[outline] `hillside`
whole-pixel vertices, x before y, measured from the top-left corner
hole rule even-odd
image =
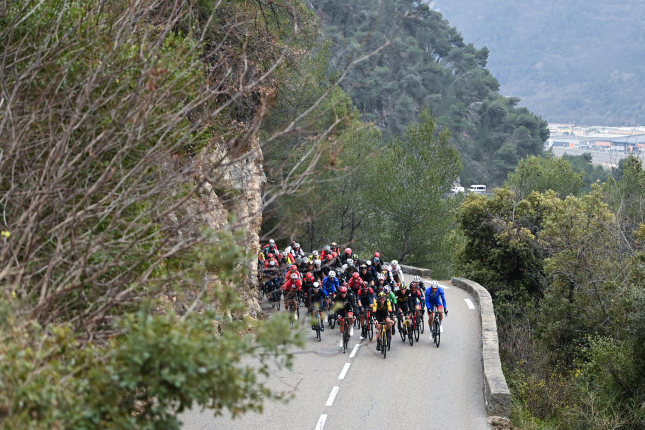
[[[311,5],[321,19],[325,35],[332,43],[332,68],[341,72],[354,60],[378,50],[386,43],[391,44],[349,71],[343,87],[351,95],[353,103],[361,112],[364,120],[374,121],[381,131],[385,140],[404,132],[411,121],[417,121],[423,108],[428,105],[439,126],[447,126],[450,130],[453,142],[460,151],[464,166],[461,176],[465,184],[477,183],[500,184],[517,165],[520,158],[541,154],[544,140],[548,137],[547,123],[526,109],[516,106],[520,99],[499,94],[499,82],[487,68],[488,48],[477,49],[463,38],[459,31],[439,13],[422,4],[409,0],[392,0],[377,4],[363,0],[344,2],[336,0],[314,0]]]
[[[439,11],[479,48],[486,46],[490,50],[489,69],[500,80],[502,93],[522,97],[522,104],[551,122],[569,122],[579,124],[632,125],[645,124],[645,110],[641,101],[645,95],[645,2],[634,0],[615,2],[604,0],[572,1],[539,0],[528,2],[513,0],[439,0],[432,3],[432,8]]]

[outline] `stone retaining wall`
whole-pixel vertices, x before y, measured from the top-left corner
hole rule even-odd
[[[430,278],[431,274],[431,273],[430,269],[419,268],[405,265],[400,265],[405,274],[419,275],[419,276],[427,278]]]
[[[482,350],[482,367],[484,379],[484,391],[488,415],[497,416],[509,417],[511,409],[511,396],[502,369],[499,354],[498,334],[491,295],[484,287],[477,283],[463,278],[452,278],[451,284],[467,291],[477,300],[479,307],[482,332],[481,340]]]

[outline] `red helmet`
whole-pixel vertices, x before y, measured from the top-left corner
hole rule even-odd
[[[334,260],[334,256],[330,254],[329,253],[326,257],[327,260],[332,261]]]
[[[334,252],[332,252],[332,254],[333,258],[334,258],[338,257],[338,253]]]
[[[375,252],[374,255],[374,257],[376,257],[380,258],[381,256],[379,252]]]
[[[309,280],[313,280],[314,278],[313,273],[309,272],[307,272],[305,276],[305,279]]]
[[[298,269],[296,265],[295,264],[291,266],[291,270],[293,271],[297,271],[297,269]]]
[[[283,255],[280,253],[278,253],[276,257],[279,258],[283,258]]]
[[[352,252],[351,248],[346,248],[345,251],[346,254],[352,254]]]
[[[347,293],[348,290],[347,287],[343,286],[339,288],[339,292],[342,293]]]
[[[267,256],[267,258],[272,259],[270,258],[274,258],[274,254],[273,253],[269,253]]]
[[[360,275],[359,274],[358,272],[354,272],[352,276],[354,279],[358,279]]]

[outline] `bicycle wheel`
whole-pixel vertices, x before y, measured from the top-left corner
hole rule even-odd
[[[386,329],[382,329],[381,332],[381,336],[379,341],[381,344],[381,351],[385,360],[386,357],[387,349],[387,342]]]
[[[434,338],[434,342],[437,347],[439,347],[440,341],[440,326],[439,321],[435,320],[433,326]]]
[[[386,335],[387,343],[387,347],[388,351],[390,350],[391,346],[391,339],[392,335],[391,334],[391,330],[390,330],[388,331],[387,332],[387,337]]]
[[[335,329],[334,328],[336,324],[336,319],[335,315],[330,315],[330,323],[331,329]]]
[[[420,332],[422,335],[424,332],[424,320],[423,315],[421,315],[419,320]]]
[[[408,324],[408,340],[410,344],[410,346],[413,346],[414,342],[413,332],[414,332],[413,328],[409,322]]]
[[[369,340],[372,341],[373,337],[373,332],[374,326],[373,328],[373,323],[370,318],[369,322],[367,322],[367,332]]]
[[[350,329],[348,324],[345,324],[345,330],[343,333],[343,353],[345,353],[348,348],[349,338],[350,338],[349,333],[349,331]]]
[[[403,342],[405,342],[406,338],[406,331],[405,322],[402,323],[404,324],[399,324],[399,328],[398,326],[400,336]]]
[[[415,341],[418,342],[420,337],[420,328],[419,323],[420,325],[419,319],[415,320],[415,326],[413,330],[414,334]]]

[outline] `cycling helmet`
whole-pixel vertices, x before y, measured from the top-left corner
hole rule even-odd
[[[350,258],[348,259],[347,260],[347,265],[353,266],[354,264],[354,260]]]
[[[321,260],[314,260],[314,264],[317,266],[321,266]]]
[[[334,259],[333,255],[329,254],[326,257],[327,260],[331,261],[335,260]]]
[[[361,270],[367,270],[367,265],[365,264],[363,264],[359,267],[361,267]]]
[[[374,257],[373,260],[374,264],[379,264],[380,262],[380,258],[378,257]]]
[[[371,260],[367,260],[366,263],[367,266],[371,266],[372,265],[372,261]]]
[[[391,266],[394,267],[396,267],[398,265],[398,261],[396,260],[392,260],[391,262]]]
[[[391,288],[389,286],[385,286],[384,288],[384,292],[387,294],[389,294],[391,292]]]
[[[293,272],[290,276],[291,279],[298,279],[298,275],[294,273]]]
[[[385,292],[382,292],[378,293],[378,299],[385,299],[387,296]]]
[[[434,289],[438,288],[439,286],[439,285],[438,281],[433,281],[429,284],[431,284],[431,288]]]
[[[314,282],[313,287],[314,289],[318,289],[320,286],[319,282]]]
[[[305,276],[305,279],[308,280],[313,280],[314,278],[313,274],[311,272],[307,272]]]
[[[269,253],[267,257],[267,258],[272,259],[270,258],[275,258],[274,254],[273,253]]]
[[[354,279],[358,279],[360,275],[359,274],[358,272],[354,272],[352,275],[352,276]]]
[[[342,294],[343,293],[347,293],[348,291],[347,287],[343,286],[339,288],[339,292]]]
[[[325,245],[324,249],[326,252],[330,252],[331,250],[331,249],[330,245]]]
[[[318,256],[319,254],[317,250],[314,250],[312,253],[313,256]]]
[[[297,269],[297,267],[295,264],[291,266],[291,270],[294,271],[298,270]]]
[[[279,259],[284,257],[283,254],[279,253],[277,253],[276,258],[280,258]]]
[[[336,275],[335,271],[330,271],[328,275],[329,275],[330,278],[334,278]]]
[[[296,263],[297,264],[301,264],[303,261],[301,257],[296,257],[295,261]]]
[[[417,275],[415,277],[414,275],[413,281],[414,283],[418,283],[421,282],[421,277]]]
[[[380,272],[377,276],[378,280],[385,280],[385,275],[381,273]]]
[[[346,253],[344,254],[348,254],[351,255],[352,253],[352,252],[351,248],[346,248],[344,252]]]
[[[294,248],[299,249],[300,248],[300,244],[299,243],[295,243]]]
[[[270,260],[269,263],[270,266],[274,266],[276,265],[276,261],[274,260]]]
[[[408,288],[405,282],[403,282],[399,284],[401,290],[404,290]]]
[[[269,242],[269,244],[274,245],[275,243],[274,239],[270,239]]]
[[[374,257],[379,258],[381,257],[379,256],[381,256],[379,252],[375,252],[374,255]]]

